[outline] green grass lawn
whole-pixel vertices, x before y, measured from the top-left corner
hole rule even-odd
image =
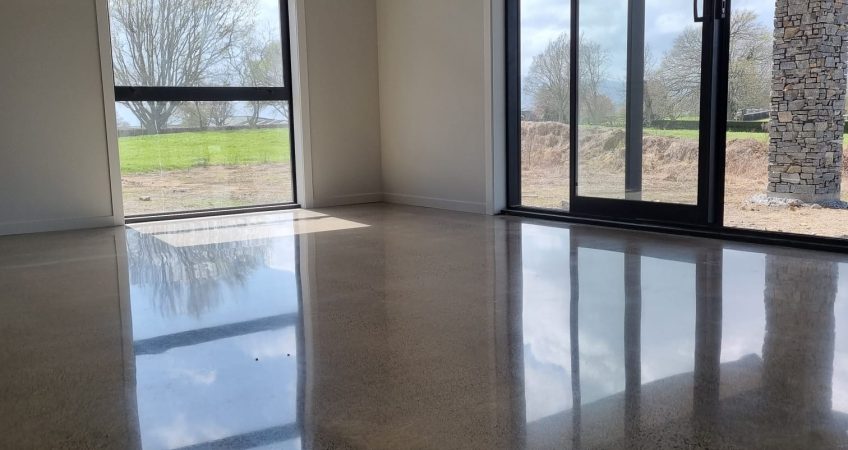
[[[234,165],[288,162],[290,158],[289,128],[275,128],[273,129],[249,129],[245,130],[193,132],[131,137],[123,137],[119,139],[119,150],[122,173],[139,173],[163,170],[175,170],[214,165]]]
[[[698,130],[666,130],[647,128],[643,131],[645,135],[650,135],[672,137],[682,138],[695,140],[698,139]],[[753,139],[765,143],[769,143],[769,134],[764,132],[760,133],[752,132],[727,132],[727,140],[740,139]],[[848,147],[848,135],[843,136],[843,145]]]
[[[644,130],[644,134],[649,135],[673,137],[697,140],[699,136],[698,130],[664,130],[660,129],[646,128]],[[767,143],[769,139],[769,133],[742,132],[727,132],[727,140],[740,139],[753,139],[765,143]]]

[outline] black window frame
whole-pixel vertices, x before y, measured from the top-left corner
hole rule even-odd
[[[257,87],[232,86],[196,87],[162,86],[128,86],[118,85],[114,86],[115,102],[142,102],[147,101],[168,102],[217,101],[225,102],[244,101],[283,101],[287,104],[289,129],[292,201],[284,203],[260,204],[241,207],[226,207],[196,210],[176,211],[148,214],[126,215],[125,222],[130,223],[181,218],[198,217],[299,208],[297,193],[297,179],[293,101],[289,4],[290,0],[279,0],[280,24],[283,73],[283,86]]]
[[[648,202],[616,201],[598,215],[581,214],[570,211],[524,206],[521,197],[521,143],[520,138],[521,116],[521,27],[520,0],[505,0],[505,68],[506,90],[505,94],[506,140],[506,190],[507,206],[501,213],[509,215],[690,236],[714,238],[753,243],[836,252],[848,253],[848,239],[728,227],[724,223],[727,105],[730,36],[728,25],[733,12],[732,0],[704,0],[704,10],[716,17],[722,15],[720,20],[712,20],[709,36],[716,51],[704,52],[712,61],[713,76],[702,84],[702,99],[709,94],[709,102],[714,106],[709,128],[701,132],[701,158],[711,158],[707,173],[699,173],[699,196],[708,195],[703,210],[692,220],[674,220],[673,215],[651,214],[652,218],[639,217],[639,213],[646,208],[673,210],[677,207],[668,208],[662,204],[653,205]],[[570,196],[574,195],[574,181],[577,173],[574,161],[576,134],[571,133]],[[577,30],[578,0],[571,0],[571,33]],[[572,91],[576,90],[577,66],[571,65]],[[576,118],[576,96],[571,96],[570,113]],[[572,39],[572,57],[576,56],[576,43]],[[702,104],[702,117],[706,113]],[[603,198],[596,203],[606,203]]]

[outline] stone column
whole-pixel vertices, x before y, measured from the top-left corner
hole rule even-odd
[[[816,202],[839,199],[840,192],[842,156],[843,117],[846,88],[845,74],[848,45],[846,18],[848,0],[776,0],[774,43],[773,53],[774,57],[772,94],[771,100],[768,192],[770,196],[797,199],[807,202]]]

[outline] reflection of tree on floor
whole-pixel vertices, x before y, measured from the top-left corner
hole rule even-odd
[[[148,296],[163,316],[186,315],[197,317],[211,310],[224,301],[225,288],[234,288],[244,285],[249,275],[269,262],[271,244],[268,239],[186,246],[174,246],[160,239],[154,234],[142,233],[128,228],[127,235],[127,244],[129,255],[129,268],[131,284],[153,290]]]

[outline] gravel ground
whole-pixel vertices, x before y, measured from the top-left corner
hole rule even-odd
[[[125,214],[130,215],[242,206],[292,202],[291,168],[289,163],[248,165],[196,167],[188,170],[167,171],[150,173],[124,175],[122,181]]]

